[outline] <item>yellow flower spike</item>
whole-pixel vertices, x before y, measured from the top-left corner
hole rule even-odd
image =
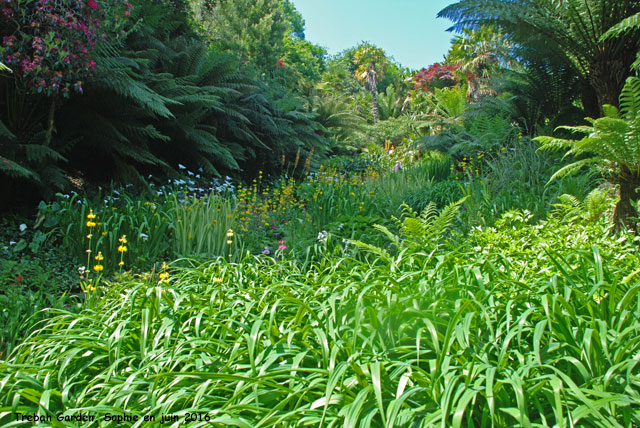
[[[118,247],[118,252],[123,253],[127,252],[127,247],[124,245],[122,245]]]
[[[92,234],[89,234],[85,237],[88,239],[92,239]]]
[[[86,226],[90,228],[96,227],[96,223],[90,220],[86,222]]]
[[[104,267],[102,265],[98,264],[93,267],[93,268],[96,272],[100,272],[103,271]]]
[[[96,216],[91,209],[90,212],[86,217],[88,217],[86,218],[92,220],[96,218]]]
[[[98,251],[98,253],[95,257],[95,260],[100,261],[104,259],[104,258],[101,251]]]
[[[126,235],[122,235],[120,239],[119,237],[119,242],[123,243],[121,244],[126,244],[128,242],[126,238]]]
[[[122,267],[123,265],[124,267],[124,261],[121,260],[118,264],[118,266]]]
[[[232,240],[228,240],[225,242],[229,245],[233,244],[232,243]]]

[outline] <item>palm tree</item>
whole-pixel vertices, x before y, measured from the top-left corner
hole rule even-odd
[[[377,75],[375,65],[375,61],[372,61],[366,72],[365,77],[365,88],[371,92],[372,98],[372,104],[374,124],[378,122],[379,109],[377,99]]]
[[[484,25],[494,25],[519,47],[518,55],[526,62],[543,60],[565,64],[572,68],[582,81],[582,101],[587,113],[595,117],[601,113],[600,106],[606,104],[617,105],[619,92],[630,73],[630,66],[634,59],[628,52],[636,52],[640,39],[640,32],[629,32],[620,37],[602,40],[601,36],[620,21],[640,11],[640,3],[636,0],[512,0],[507,2],[502,0],[461,0],[439,11],[438,16],[450,19],[456,23],[449,30],[479,29]]]
[[[482,94],[491,94],[495,93],[489,87],[489,82],[502,67],[515,65],[511,54],[512,47],[508,40],[494,26],[484,26],[477,30],[464,29],[463,34],[455,37],[446,58],[445,62],[459,66],[457,72],[473,76],[468,81],[470,99],[476,100]]]

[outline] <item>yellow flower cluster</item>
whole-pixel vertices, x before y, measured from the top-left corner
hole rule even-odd
[[[98,253],[95,257],[95,259],[98,263],[94,265],[93,269],[97,272],[99,272],[103,271],[104,268],[102,264],[101,263],[104,258],[101,251],[98,251]]]
[[[287,217],[291,209],[304,207],[303,203],[297,200],[295,194],[295,180],[289,179],[273,189],[267,188],[261,190],[259,181],[255,180],[250,187],[246,188],[240,187],[237,194],[237,224],[240,231],[246,233],[252,228],[266,229],[272,227],[282,219]]]
[[[92,221],[96,219],[96,215],[94,214],[92,210],[90,210],[89,214],[86,216],[88,220],[85,225],[89,228],[93,228],[97,225],[95,221]],[[89,237],[90,235],[87,237],[90,239]]]
[[[120,244],[118,248],[118,252],[120,253],[120,260],[118,264],[118,265],[121,269],[123,265],[124,267],[124,263],[123,256],[124,258],[124,253],[127,252],[127,247],[126,245],[128,241],[127,240],[126,235],[122,235],[118,240]]]

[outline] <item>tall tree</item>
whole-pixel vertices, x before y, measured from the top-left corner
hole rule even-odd
[[[606,104],[617,105],[619,94],[630,71],[633,56],[630,52],[636,53],[640,39],[640,32],[634,31],[613,39],[602,40],[601,36],[620,21],[640,11],[640,3],[636,0],[509,0],[460,0],[439,12],[438,16],[451,19],[455,23],[451,30],[478,29],[485,25],[494,25],[520,47],[518,54],[526,61],[534,62],[549,61],[565,64],[570,67],[581,77],[583,105],[588,114],[598,117],[601,113],[600,106]]]
[[[283,40],[289,26],[285,18],[285,9],[281,0],[253,0],[195,1],[191,2],[194,12],[194,17],[214,42],[222,47],[239,55],[245,60],[257,66],[260,71],[270,70],[276,67],[283,51]]]
[[[377,101],[378,83],[379,79],[384,75],[385,69],[389,67],[391,63],[384,50],[369,43],[362,43],[356,50],[353,57],[353,62],[356,67],[355,72],[356,78],[364,82],[365,88],[371,93],[372,99],[372,107],[374,124],[378,122],[378,105]]]

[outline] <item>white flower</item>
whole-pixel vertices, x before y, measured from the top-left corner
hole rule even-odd
[[[326,243],[328,237],[328,233],[326,230],[322,230],[324,231],[319,232],[317,238],[320,243]]]
[[[140,233],[139,237],[144,241],[147,241],[149,236],[148,235],[144,233]]]
[[[178,164],[179,169],[186,169],[186,167],[184,165],[180,164]]]
[[[12,245],[14,245],[18,242],[14,241],[10,241],[9,243],[10,247]]]
[[[27,225],[23,223],[24,224],[20,224],[19,227],[20,232],[24,232],[27,228]]]

